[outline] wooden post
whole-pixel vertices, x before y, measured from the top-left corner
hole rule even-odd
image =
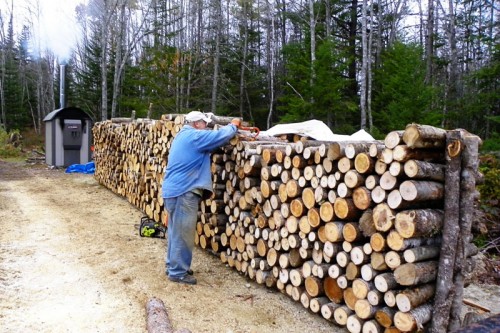
[[[430,333],[448,332],[451,305],[453,298],[453,277],[457,246],[460,229],[459,221],[460,201],[460,181],[461,153],[463,145],[459,131],[449,131],[446,136],[446,158],[445,191],[444,223],[442,235],[441,255],[440,256],[437,276],[436,291],[434,300],[433,315],[430,327]]]

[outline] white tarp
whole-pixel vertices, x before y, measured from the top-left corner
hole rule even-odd
[[[260,131],[264,135],[273,136],[285,134],[297,134],[303,136],[307,136],[319,141],[330,141],[334,142],[343,141],[373,141],[375,140],[370,134],[363,130],[360,130],[351,135],[344,135],[334,134],[326,124],[318,120],[310,120],[305,122],[285,124],[280,124],[273,127],[266,131]]]

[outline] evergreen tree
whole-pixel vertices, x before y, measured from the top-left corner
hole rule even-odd
[[[439,126],[441,114],[430,109],[431,105],[432,89],[425,82],[425,64],[422,59],[422,49],[417,45],[406,45],[397,41],[382,54],[380,68],[375,71],[374,80],[374,95],[373,100],[374,108],[374,124],[383,134],[395,129],[404,129],[408,123],[417,122]]]

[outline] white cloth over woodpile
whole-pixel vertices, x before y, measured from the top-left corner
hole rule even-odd
[[[343,141],[374,141],[375,139],[368,133],[362,129],[351,135],[346,135],[334,134],[326,124],[318,120],[311,120],[299,123],[281,124],[277,125],[265,131],[261,131],[262,134],[270,136],[274,136],[286,134],[297,134],[303,136],[307,136],[319,141],[330,141],[334,142]]]

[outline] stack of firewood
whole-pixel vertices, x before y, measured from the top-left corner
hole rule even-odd
[[[198,245],[220,256],[221,260],[260,284],[279,289],[310,310],[339,325],[344,326],[351,332],[405,332],[430,327],[437,332],[456,326],[457,298],[463,285],[458,269],[474,251],[471,244],[469,215],[474,196],[479,138],[462,131],[447,131],[433,127],[411,124],[403,131],[390,132],[383,141],[361,142],[320,142],[304,138],[294,141],[266,137],[248,141],[240,136],[212,155],[214,196],[201,204],[196,239]],[[170,145],[183,121],[182,116],[165,116],[159,121],[119,123],[110,121],[97,124],[94,129],[96,176],[99,182],[127,199],[157,221],[164,217],[161,183]],[[455,298],[450,297],[450,287],[443,287],[435,282],[445,278],[454,289]],[[444,248],[448,249],[450,236],[454,245],[447,258],[441,254]],[[440,302],[445,311],[433,313],[433,305]],[[473,189],[466,195],[459,187]],[[453,166],[457,158],[465,163]]]

